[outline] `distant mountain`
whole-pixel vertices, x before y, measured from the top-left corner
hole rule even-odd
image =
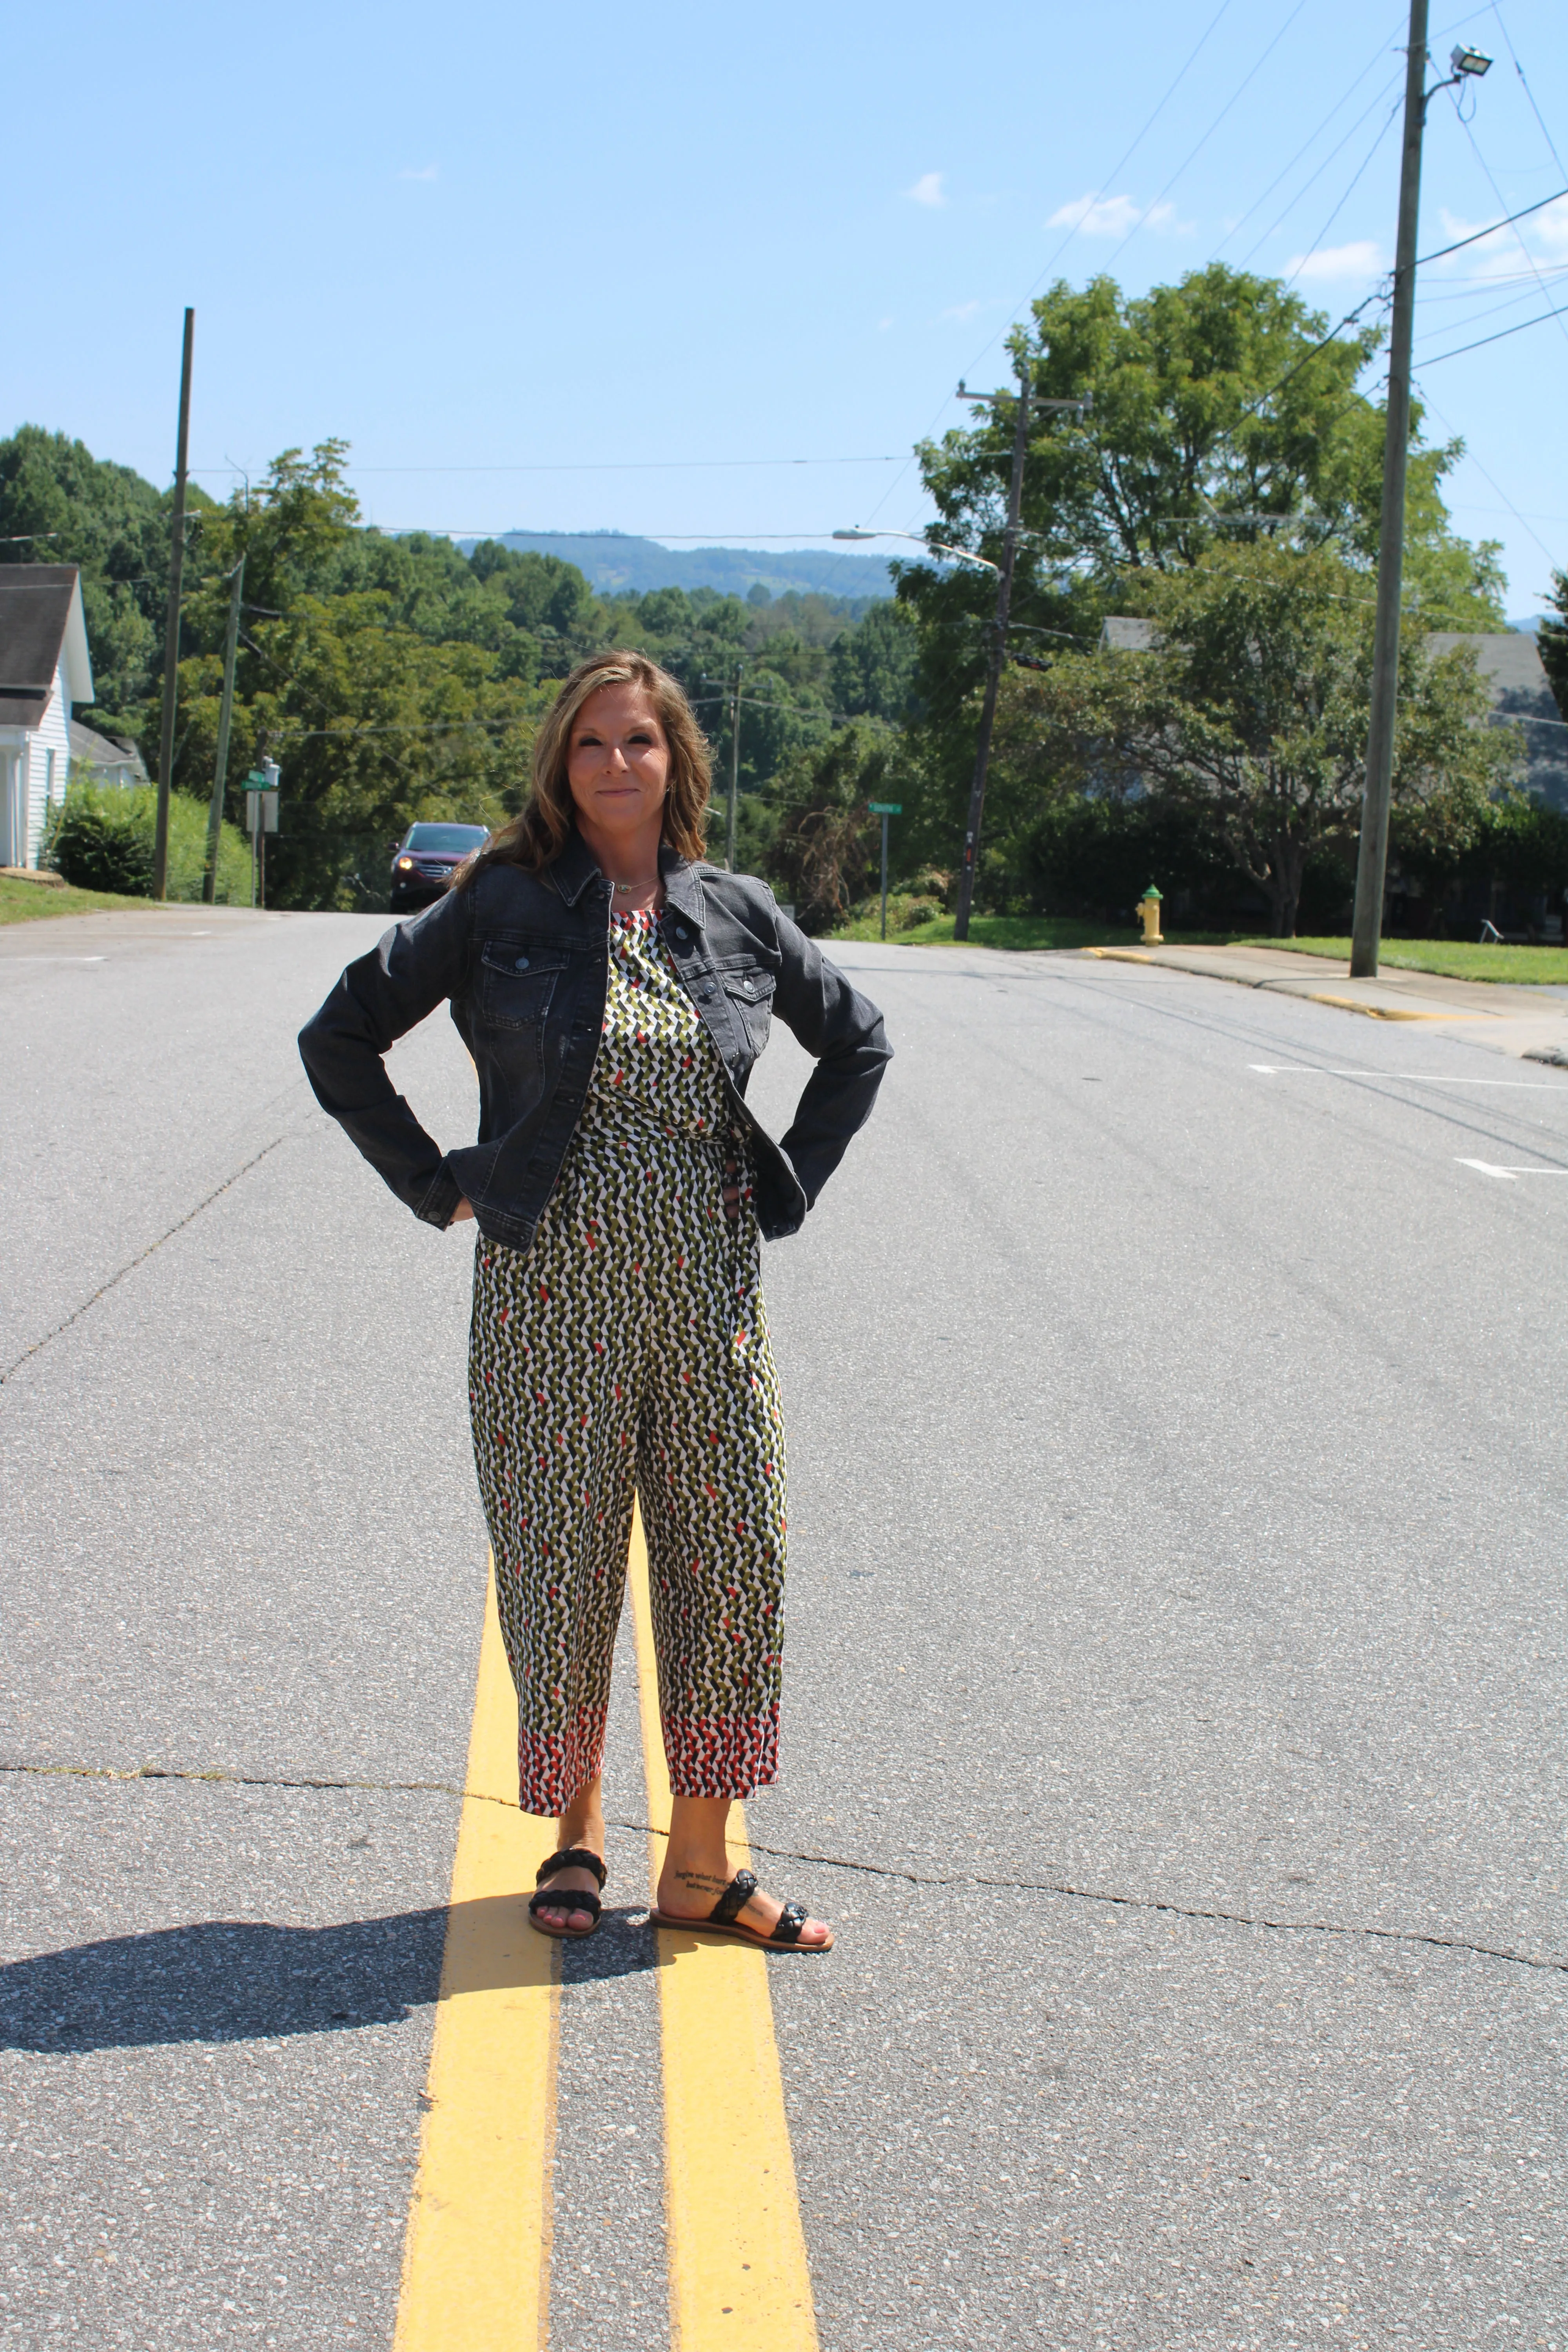
[[[679,587],[690,590],[704,586],[742,596],[759,583],[773,595],[813,592],[858,599],[886,598],[893,593],[893,580],[886,562],[873,557],[805,551],[777,551],[715,546],[676,551],[650,539],[616,531],[550,533],[514,530],[494,535],[507,547],[557,556],[576,565],[597,592],[608,593]],[[459,543],[467,552],[477,541],[466,539]]]
[[[1537,635],[1546,616],[1538,614],[1522,619],[1510,621],[1506,625],[1510,632]]]

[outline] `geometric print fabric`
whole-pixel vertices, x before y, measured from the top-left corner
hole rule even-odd
[[[782,1415],[760,1289],[760,1250],[742,1135],[732,1128],[717,1052],[688,997],[652,916],[613,915],[605,1026],[588,1097],[556,1186],[527,1252],[479,1240],[468,1368],[478,1478],[494,1552],[500,1622],[518,1696],[521,1806],[531,1814],[557,1815],[601,1769],[615,1637],[622,1603],[635,1488],[642,1499],[665,1751],[675,1794],[740,1798],[776,1778],[784,1561],[785,1475]],[[743,1200],[737,1225],[722,1213],[726,1163],[740,1165]]]

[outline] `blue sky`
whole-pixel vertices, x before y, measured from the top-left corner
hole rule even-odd
[[[215,493],[288,445],[347,437],[367,515],[391,527],[602,529],[753,541],[866,521],[914,530],[924,516],[910,443],[957,420],[956,380],[997,381],[1000,335],[1038,281],[1107,268],[1138,290],[1219,257],[1289,276],[1335,320],[1374,287],[1392,253],[1404,10],[1324,0],[1197,0],[1197,5],[800,5],[761,14],[708,5],[578,7],[277,0],[267,9],[83,0],[65,37],[42,10],[9,26],[7,140],[8,314],[0,421],[61,427],[162,482],[171,475],[182,305],[197,310],[192,462]],[[1552,566],[1568,564],[1568,316],[1450,359],[1456,348],[1568,302],[1568,201],[1425,274],[1415,346],[1434,434],[1462,434],[1470,453],[1451,487],[1458,526],[1504,541],[1512,614],[1538,610]],[[1463,37],[1498,58],[1462,123],[1446,94],[1432,103],[1423,198],[1424,252],[1567,185],[1568,56],[1559,0],[1446,11],[1433,0],[1434,55]]]

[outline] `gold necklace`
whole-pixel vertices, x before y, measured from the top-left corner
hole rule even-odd
[[[646,882],[624,882],[616,881],[613,883],[613,890],[623,895],[631,895],[637,892],[656,887],[659,878],[657,875]]]

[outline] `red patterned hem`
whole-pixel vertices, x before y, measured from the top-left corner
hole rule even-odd
[[[779,1709],[776,1704],[763,1715],[742,1717],[709,1717],[662,1716],[662,1730],[672,1793],[681,1796],[742,1799],[776,1780]]]
[[[564,1727],[556,1733],[537,1733],[519,1729],[520,1807],[523,1812],[538,1816],[559,1816],[602,1769],[605,1733],[606,1707],[582,1706],[571,1711]]]

